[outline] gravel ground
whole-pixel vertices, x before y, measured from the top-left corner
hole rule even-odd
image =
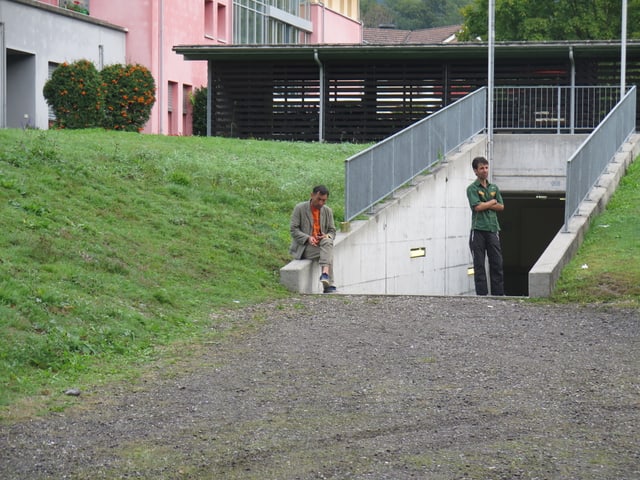
[[[230,335],[172,363],[159,365],[134,384],[110,386],[83,393],[66,411],[0,427],[0,477],[4,479],[320,479],[600,479],[605,480],[640,479],[640,311],[613,307],[540,305],[513,298],[324,296],[301,297],[244,309],[214,318]]]

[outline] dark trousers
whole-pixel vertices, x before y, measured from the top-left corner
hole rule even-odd
[[[499,233],[477,230],[472,230],[469,243],[473,259],[475,289],[477,295],[488,295],[487,275],[485,269],[485,255],[488,258],[491,288],[491,295],[504,295],[503,268],[503,263]]]

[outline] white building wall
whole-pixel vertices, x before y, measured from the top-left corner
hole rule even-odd
[[[4,26],[4,37],[0,42],[0,46],[5,53],[6,65],[4,69],[0,68],[0,97],[0,103],[5,109],[5,124],[0,127],[19,128],[24,126],[26,114],[29,119],[29,125],[44,129],[48,128],[48,107],[42,91],[49,75],[49,63],[73,62],[82,59],[92,61],[97,68],[116,63],[126,63],[126,31],[122,28],[62,9],[30,0],[0,0],[0,21]]]
[[[475,156],[486,156],[486,137],[480,136],[475,142],[465,145],[458,153],[448,156],[445,162],[431,173],[417,178],[411,186],[394,195],[390,201],[379,205],[369,219],[351,222],[349,233],[339,233],[336,240],[334,274],[339,292],[349,294],[444,295],[474,295],[473,276],[468,273],[472,260],[468,245],[471,217],[471,212],[466,195],[466,187],[476,179],[470,164]],[[508,135],[494,135],[494,158],[490,166],[492,181],[500,186],[502,192],[522,193],[527,192],[563,192],[566,187],[566,162],[585,139],[586,135]],[[424,249],[424,256],[411,257],[412,249]]]

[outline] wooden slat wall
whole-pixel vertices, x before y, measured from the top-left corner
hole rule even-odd
[[[433,113],[443,107],[442,69],[441,65],[423,65],[400,63],[386,63],[384,64],[331,64],[326,67],[327,79],[327,100],[326,141],[368,142],[380,140]]]
[[[308,141],[318,140],[319,82],[318,71],[315,65],[260,64],[254,65],[230,63],[216,65],[214,69],[213,88],[213,135],[241,138],[253,138]]]
[[[487,80],[487,61],[452,62],[441,60],[420,62],[325,62],[325,133],[325,140],[331,142],[372,142],[381,140],[485,85]],[[266,63],[250,64],[223,62],[214,64],[213,91],[213,135],[220,136],[306,141],[317,141],[319,137],[320,83],[318,66],[314,62],[294,63]],[[494,83],[498,86],[553,86],[570,84],[570,61],[523,60],[496,63]],[[576,85],[619,85],[619,62],[590,59],[576,59]],[[640,59],[628,58],[627,86],[640,83]],[[637,121],[640,126],[640,107]]]

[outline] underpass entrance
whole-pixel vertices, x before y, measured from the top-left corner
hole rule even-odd
[[[528,296],[528,273],[564,224],[564,210],[565,206],[564,195],[556,193],[548,194],[543,193],[533,194],[502,192],[505,208],[498,218],[502,229],[501,233],[504,267],[505,294],[509,296]]]

